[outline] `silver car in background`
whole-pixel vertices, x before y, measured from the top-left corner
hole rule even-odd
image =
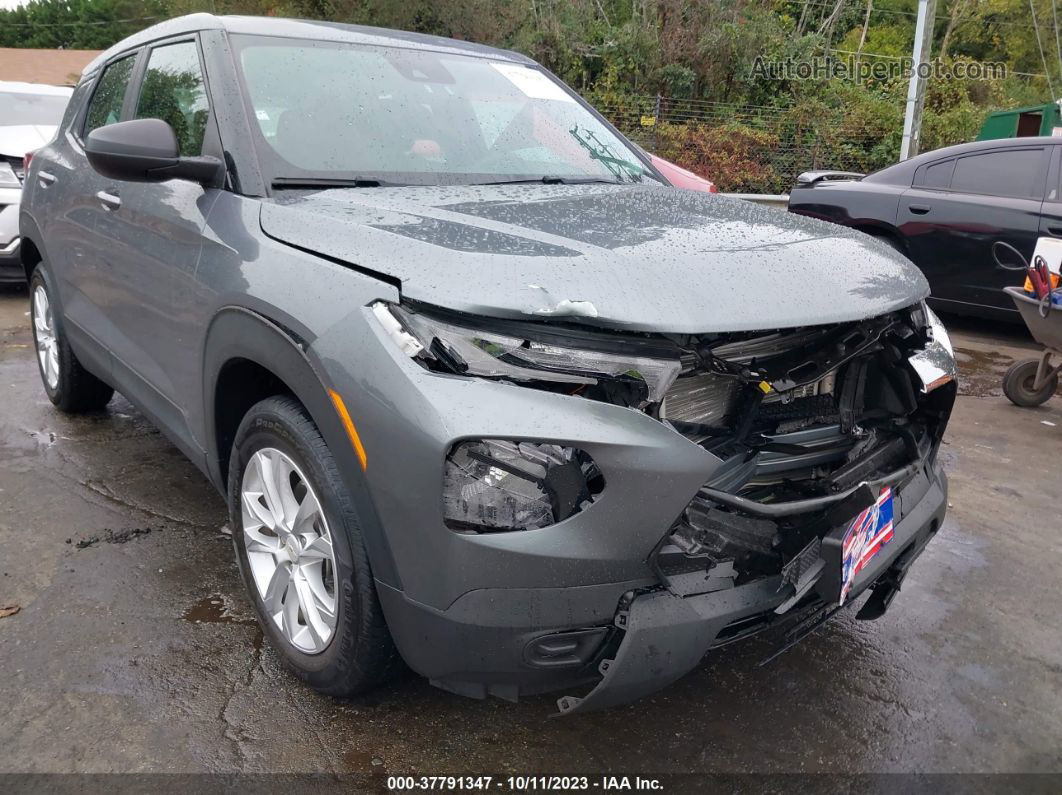
[[[20,282],[25,280],[25,273],[19,257],[19,238],[18,221],[26,154],[39,148],[51,140],[66,108],[73,88],[31,83],[0,81],[0,282]]]

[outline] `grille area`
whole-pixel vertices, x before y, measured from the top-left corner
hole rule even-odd
[[[696,371],[690,363],[689,370],[679,377],[668,391],[660,407],[660,419],[701,425],[713,428],[722,428],[733,415],[740,402],[743,390],[740,381],[713,373]],[[763,398],[763,415],[792,420],[795,424],[786,430],[798,427],[801,418],[826,418],[834,413],[832,397],[836,382],[836,373],[831,372],[817,381],[793,389],[782,395],[774,391]],[[733,345],[725,346],[740,357],[729,361],[753,362],[755,358]],[[805,343],[807,335],[795,335],[790,341],[790,348],[796,348]],[[786,351],[775,338],[771,352],[776,355]],[[704,434],[692,434],[699,441],[704,438]]]
[[[683,372],[662,400],[659,417],[721,460],[709,479],[662,540],[654,558],[661,580],[671,591],[684,596],[716,590],[787,572],[802,583],[810,548],[873,502],[883,478],[898,492],[917,480],[920,464],[930,459],[948,418],[955,393],[954,384],[925,393],[910,360],[929,340],[914,312],[897,313],[824,328],[702,341],[683,362]]]

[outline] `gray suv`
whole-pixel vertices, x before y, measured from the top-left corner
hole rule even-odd
[[[507,698],[562,689],[561,712],[600,708],[649,694],[688,672],[713,648],[765,629],[780,643],[792,642],[834,611],[859,601],[859,618],[880,617],[944,516],[947,485],[936,456],[955,395],[954,363],[946,331],[925,305],[927,282],[907,260],[865,235],[744,203],[665,186],[645,156],[556,78],[522,55],[440,38],[325,23],[193,15],[150,28],[112,47],[86,68],[55,140],[35,154],[27,176],[20,229],[41,375],[49,398],[63,411],[101,410],[117,389],[149,416],[229,500],[236,559],[264,631],[294,672],[316,689],[339,696],[363,691],[405,665],[453,693]]]

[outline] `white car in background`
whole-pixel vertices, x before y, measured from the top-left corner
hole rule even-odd
[[[0,81],[0,282],[20,282],[26,279],[19,255],[19,208],[25,164],[24,156],[51,141],[66,109],[73,88],[31,83]]]

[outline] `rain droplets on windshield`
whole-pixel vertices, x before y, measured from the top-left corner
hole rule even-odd
[[[564,86],[536,66],[465,55],[409,49],[234,35],[263,157],[271,165],[272,177],[281,181],[312,177],[374,179],[387,184],[469,183],[544,179],[561,181],[587,179],[618,182],[640,181],[646,172],[637,155]]]

